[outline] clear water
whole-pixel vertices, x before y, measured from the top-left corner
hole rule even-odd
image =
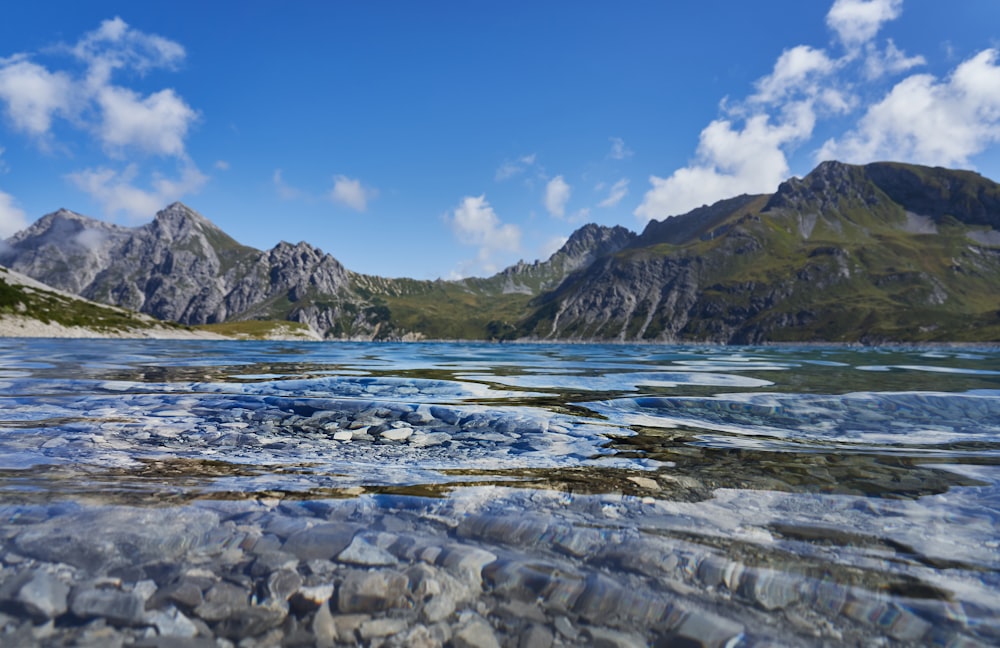
[[[341,524],[396,561],[390,568],[401,572],[421,563],[471,577],[475,587],[442,620],[424,610],[433,596],[361,611],[414,625],[453,624],[472,612],[488,622],[501,645],[517,645],[532,624],[566,646],[612,636],[618,642],[708,645],[1000,645],[1000,351],[993,349],[736,348],[592,345],[386,344],[32,340],[0,340],[0,537],[7,580],[34,564],[64,570],[63,579],[117,578],[121,586],[152,579],[170,563],[173,574],[196,568],[230,580],[269,582],[251,543],[265,537],[283,551],[301,530]],[[87,620],[66,611],[43,637],[73,636]],[[25,634],[24,607],[1,604],[0,627]],[[291,568],[315,581],[318,568],[304,558]],[[332,571],[330,584],[343,588],[343,577]],[[388,567],[361,561],[369,571]],[[156,533],[135,529],[137,519]]]

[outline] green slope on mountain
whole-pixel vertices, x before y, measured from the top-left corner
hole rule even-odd
[[[788,341],[1000,341],[1000,232],[1000,186],[974,173],[897,164],[849,165],[826,162],[804,179],[787,181],[772,197],[743,197],[650,225],[633,246],[600,261],[559,288],[532,301],[533,312],[521,322],[521,335],[548,338],[737,342]]]

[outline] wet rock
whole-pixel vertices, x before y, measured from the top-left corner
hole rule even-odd
[[[277,606],[249,606],[242,609],[235,610],[231,615],[217,622],[213,627],[216,634],[226,637],[236,639],[256,636],[280,625],[288,615],[285,609]],[[269,645],[268,641],[263,645]]]
[[[327,523],[296,532],[288,537],[283,546],[283,551],[293,554],[301,560],[306,561],[314,559],[331,559],[349,546],[354,536],[355,528],[337,524]]]
[[[133,645],[137,648],[220,648],[220,644],[218,644],[214,638],[208,637],[181,637],[161,636],[159,637],[145,637],[137,640]]]
[[[357,643],[356,632],[364,622],[369,620],[372,616],[365,614],[341,614],[337,615],[333,615],[334,623],[337,629],[337,636],[339,642],[353,644]]]
[[[466,545],[450,545],[444,548],[444,552],[438,560],[440,564],[462,576],[467,581],[477,587],[481,587],[483,570],[485,566],[498,560],[496,554],[483,549]]]
[[[249,606],[249,592],[243,588],[227,582],[221,582],[214,585],[205,595],[203,603],[195,608],[194,613],[199,617],[207,621],[219,621],[230,617]]]
[[[300,589],[303,584],[303,579],[297,572],[291,569],[283,569],[273,572],[268,578],[268,591],[272,598],[279,600],[287,600]]]
[[[180,581],[159,589],[147,605],[154,607],[160,607],[161,603],[165,601],[169,601],[189,610],[194,608],[203,603],[203,590],[201,586],[193,580],[189,579],[183,579]]]
[[[442,635],[422,624],[417,624],[404,633],[402,633],[393,638],[393,645],[397,645],[409,648],[441,648],[444,644],[444,640]]]
[[[338,637],[337,626],[328,605],[321,605],[317,610],[311,625],[311,631],[315,638],[316,644],[321,647],[332,646],[336,641]]]
[[[337,555],[337,560],[346,563],[368,566],[387,566],[394,565],[398,562],[396,558],[385,550],[371,544],[359,536],[355,536],[347,547]]]
[[[799,599],[797,583],[787,576],[773,570],[756,570],[746,575],[740,585],[740,592],[753,600],[762,608],[769,611],[787,607]]]
[[[569,619],[564,616],[557,616],[553,624],[558,633],[567,639],[573,641],[578,637],[579,633],[573,626]]]
[[[298,563],[298,559],[295,555],[288,552],[287,551],[268,551],[258,554],[250,570],[251,575],[258,577],[267,575],[275,571],[281,570],[294,569]]]
[[[381,439],[392,441],[403,441],[410,437],[414,432],[412,428],[406,427],[402,427],[400,428],[391,428],[383,431],[380,435]]]
[[[110,569],[178,558],[193,548],[202,545],[219,521],[218,515],[208,510],[188,508],[177,509],[110,507],[88,509],[55,517],[28,528],[18,536],[16,544],[20,553],[49,562],[69,564],[94,574],[105,573]]]
[[[111,588],[95,587],[88,585],[81,585],[74,589],[70,603],[70,610],[78,617],[85,619],[100,617],[118,625],[142,625],[145,617],[145,601],[134,593]]]
[[[360,625],[359,632],[362,639],[367,640],[377,637],[385,637],[398,634],[403,631],[409,626],[405,619],[391,618],[379,618],[369,620],[364,622]]]
[[[596,648],[644,648],[649,645],[642,637],[630,633],[626,633],[606,628],[586,628],[585,633],[588,640],[588,644]]]
[[[676,635],[681,639],[691,641],[705,648],[726,648],[735,644],[745,634],[743,625],[735,621],[701,610],[692,610],[686,616],[676,630]]]
[[[26,612],[35,619],[51,619],[67,611],[68,607],[67,601],[70,588],[55,575],[48,572],[39,570],[33,573],[29,579],[20,587],[16,595],[16,601],[21,604]]]
[[[457,626],[453,628],[452,642],[455,648],[500,648],[500,644],[492,628],[487,621],[477,614],[471,612],[463,614]]]
[[[160,635],[187,639],[194,637],[198,634],[198,628],[189,618],[172,606],[164,610],[156,610],[147,612],[145,618],[146,623],[155,627]]]
[[[338,591],[338,611],[345,613],[370,612],[409,607],[407,596],[408,590],[408,578],[403,574],[389,569],[367,572],[352,571],[347,576]]]
[[[548,628],[542,625],[536,623],[530,625],[521,633],[518,643],[518,648],[551,648],[554,641],[554,635]]]

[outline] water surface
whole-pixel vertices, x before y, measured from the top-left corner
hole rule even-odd
[[[565,645],[964,645],[1000,644],[1000,352],[989,349],[746,348],[580,345],[401,344],[1,340],[0,345],[0,540],[4,543],[0,590],[0,637],[49,646],[89,641],[257,640],[260,645],[307,643]]]

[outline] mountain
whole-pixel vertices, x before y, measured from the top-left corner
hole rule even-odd
[[[618,250],[635,237],[628,229],[591,226],[580,229],[549,261],[515,265],[493,278],[448,282],[382,278],[349,272],[332,256],[304,242],[293,244],[282,242],[266,252],[240,244],[200,214],[179,202],[157,213],[152,222],[135,228],[113,225],[63,209],[47,215],[0,246],[0,263],[55,287],[95,301],[131,309],[164,320],[194,325],[253,320],[288,320],[305,324],[321,335],[335,338],[386,339],[425,337],[489,338],[491,322],[496,335],[511,333],[528,300],[542,290],[555,287],[567,275],[598,257]]]
[[[545,339],[739,343],[778,341],[1000,341],[1000,185],[971,172],[893,163],[857,166],[827,161],[805,177],[788,179],[774,194],[738,196],[660,221],[651,221],[641,233],[591,224],[578,229],[550,259],[513,265],[490,277],[428,281],[357,274],[343,267],[334,257],[304,242],[279,244],[267,252],[241,245],[195,211],[177,202],[158,213],[151,223],[133,228],[112,225],[64,210],[47,215],[0,246],[0,263],[64,290],[188,325],[283,319],[305,324],[323,337],[345,339]]]
[[[0,266],[0,336],[25,337],[77,337],[168,338],[201,338],[218,336],[197,332],[179,325],[111,306],[95,303],[65,292],[53,289],[27,276]]]
[[[736,197],[677,217],[651,223],[633,243],[616,254],[603,257],[550,292],[532,300],[530,313],[521,323],[517,334],[545,339],[595,339],[753,343],[773,341],[1000,341],[1000,185],[971,172],[889,163],[855,166],[827,161],[804,178],[787,180],[774,195]]]

